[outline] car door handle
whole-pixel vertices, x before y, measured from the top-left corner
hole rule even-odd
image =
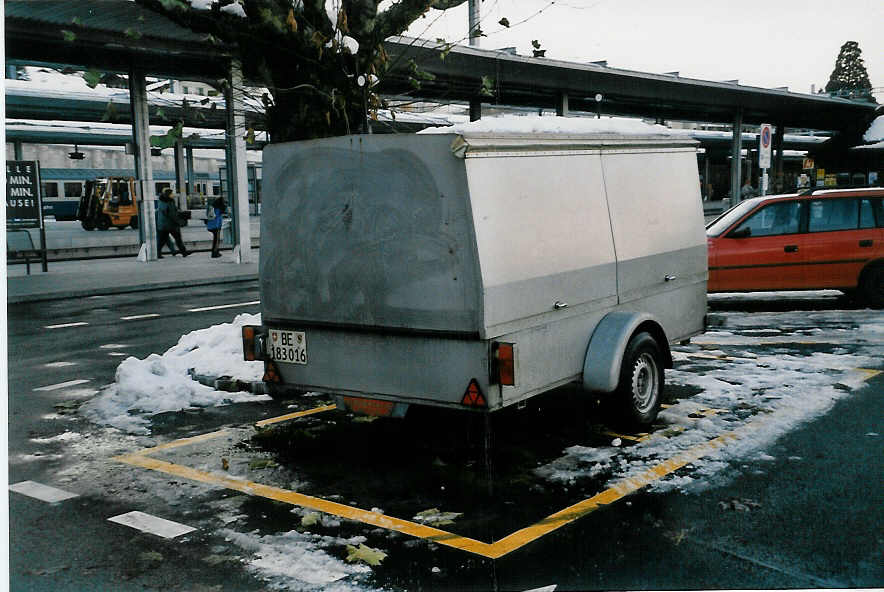
[[[859,247],[872,247],[873,245],[873,240],[871,239],[867,239],[863,240],[859,240]]]
[[[784,252],[790,253],[799,251],[798,250],[798,246],[796,245],[786,245],[784,248]]]

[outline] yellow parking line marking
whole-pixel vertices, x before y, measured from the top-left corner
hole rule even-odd
[[[230,476],[207,472],[149,457],[154,452],[200,442],[228,434],[228,429],[179,440],[115,458],[120,462],[192,480],[216,485],[248,494],[296,505],[374,526],[391,530],[493,559],[500,558],[581,518],[602,507],[613,503],[750,433],[752,427],[744,426],[740,431],[742,436],[735,431],[724,434],[677,455],[635,476],[618,481],[610,488],[553,514],[528,527],[518,530],[500,540],[490,544],[432,527],[299,493]],[[333,404],[256,422],[259,427],[333,409]],[[881,370],[857,369],[867,375],[867,379],[879,375]],[[719,409],[706,409],[696,412],[706,416],[723,411]],[[652,436],[628,436],[617,434],[620,438],[636,439]]]
[[[616,432],[610,431],[603,431],[602,434],[616,438],[624,439],[635,442],[644,442],[650,438],[651,434],[643,434],[633,435],[621,434]]]
[[[405,534],[489,558],[497,559],[562,527],[581,518],[603,506],[611,504],[725,445],[738,437],[734,432],[728,433],[686,451],[634,477],[624,479],[605,491],[553,514],[535,524],[517,531],[493,543],[487,543],[429,526],[291,491],[227,475],[204,471],[150,457],[153,453],[206,441],[231,434],[231,430],[224,429],[213,432],[177,440],[114,458],[118,462],[208,484],[215,485],[248,494],[303,507]],[[329,405],[255,422],[258,427],[335,409],[336,405]],[[632,439],[638,437],[618,435]]]
[[[515,532],[493,544],[491,558],[499,558],[564,526],[581,518],[603,506],[611,504],[690,463],[724,446],[729,442],[737,438],[736,433],[727,433],[672,458],[634,477],[624,479],[605,491],[553,514],[533,525]]]
[[[856,368],[857,371],[862,373],[866,375],[865,380],[868,380],[883,372],[880,370],[861,368]]]
[[[157,452],[181,447],[202,442],[223,436],[232,433],[228,430],[217,431],[186,438],[180,439],[141,450],[125,456],[145,456]]]
[[[335,404],[319,407],[307,410],[267,419],[256,422],[254,426],[261,427],[265,427],[265,426],[300,417],[337,409]]]
[[[117,461],[183,478],[223,487],[250,495],[262,497],[311,509],[340,517],[399,532],[455,548],[489,557],[491,545],[428,526],[303,494],[230,476],[211,473],[160,460],[138,453],[114,458]]]

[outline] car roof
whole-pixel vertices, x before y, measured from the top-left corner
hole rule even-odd
[[[815,188],[811,190],[805,190],[799,193],[795,193],[781,194],[757,197],[745,201],[751,201],[759,204],[789,199],[802,198],[810,199],[844,197],[847,196],[870,196],[875,197],[884,196],[884,188],[880,187],[866,187],[864,188]]]

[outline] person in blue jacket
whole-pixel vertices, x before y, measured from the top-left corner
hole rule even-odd
[[[212,217],[207,217],[206,226],[213,236],[211,257],[216,258],[221,257],[220,250],[220,232],[222,227],[223,215],[226,209],[226,205],[222,197],[218,196],[212,203],[211,208]]]

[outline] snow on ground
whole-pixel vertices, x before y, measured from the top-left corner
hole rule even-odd
[[[346,592],[374,589],[361,585],[361,580],[371,573],[371,567],[358,563],[348,563],[333,556],[322,550],[349,545],[356,546],[365,541],[364,537],[353,537],[346,539],[299,532],[294,530],[282,534],[262,536],[256,532],[241,533],[228,529],[223,529],[218,533],[250,555],[246,562],[247,568],[266,581],[272,589],[287,590],[322,590],[326,592]]]
[[[216,406],[239,402],[270,399],[244,392],[232,393],[217,391],[194,380],[188,372],[218,377],[227,376],[246,381],[259,381],[263,374],[263,362],[247,362],[242,359],[241,327],[246,324],[260,324],[260,315],[241,314],[230,322],[195,331],[182,336],[177,344],[161,355],[153,353],[144,360],[129,356],[117,368],[115,382],[107,386],[94,398],[81,407],[81,412],[89,419],[99,424],[112,427],[134,434],[149,434],[150,416],[160,413],[196,407]]]
[[[505,115],[497,117],[486,117],[474,122],[463,122],[447,127],[435,127],[422,130],[417,134],[454,134],[489,133],[514,134],[604,134],[658,135],[672,135],[673,131],[663,126],[647,124],[637,119],[606,117],[600,119],[590,118],[546,117],[535,116]]]
[[[713,487],[734,475],[729,469],[733,460],[768,462],[775,459],[765,452],[783,435],[827,413],[839,400],[850,396],[852,390],[863,386],[868,375],[861,370],[880,368],[884,335],[884,313],[875,310],[774,313],[718,313],[726,326],[695,338],[695,344],[674,348],[675,369],[666,371],[667,385],[694,388],[701,391],[659,413],[660,426],[648,440],[626,448],[611,447],[591,448],[576,446],[566,449],[562,456],[534,471],[543,478],[571,486],[581,480],[606,475],[609,486],[641,473],[667,459],[724,434],[735,434],[738,439],[712,454],[691,463],[692,470],[657,481],[651,488],[660,491],[697,491]],[[799,351],[796,347],[822,343],[833,351]],[[779,334],[771,338],[760,334],[770,332]]]

